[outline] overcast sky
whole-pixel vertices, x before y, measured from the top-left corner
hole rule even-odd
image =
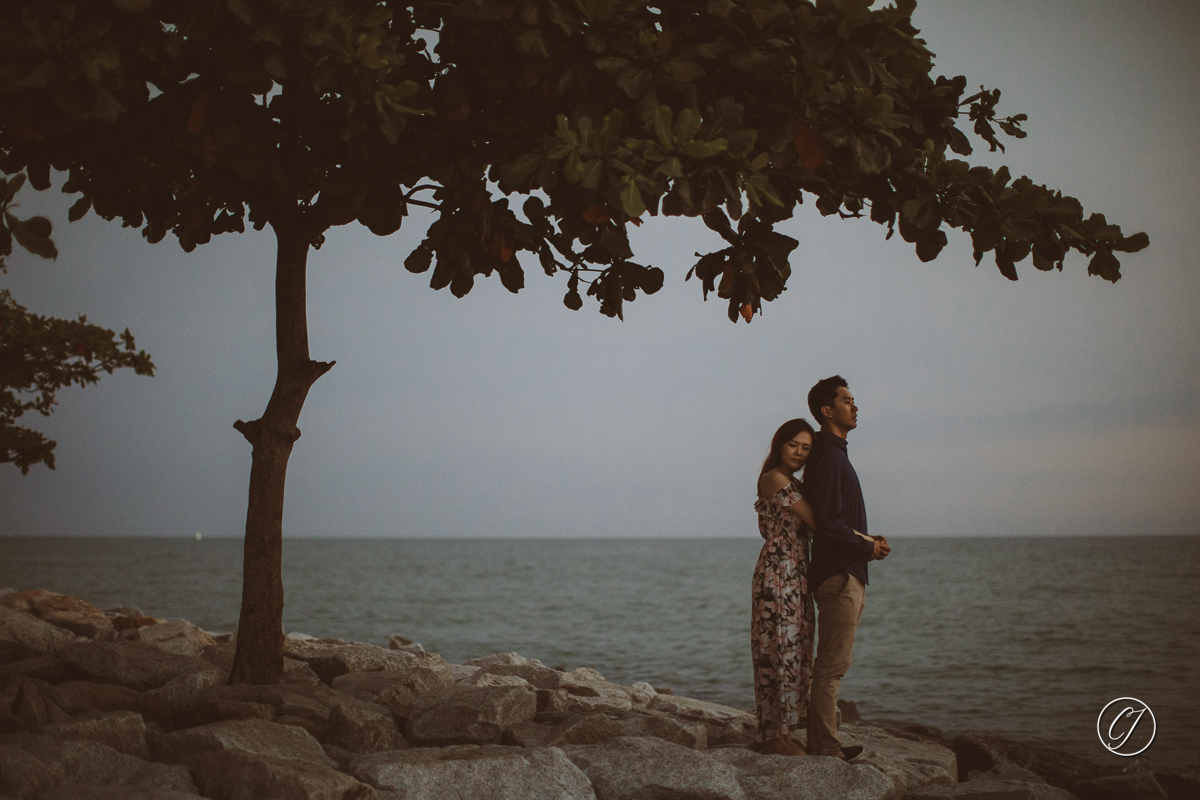
[[[686,219],[653,220],[638,231],[637,255],[667,272],[665,289],[626,307],[624,323],[602,317],[589,297],[579,313],[561,305],[565,284],[527,263],[528,288],[515,297],[489,278],[461,301],[401,267],[423,230],[422,218],[383,240],[357,225],[336,229],[309,262],[310,341],[313,358],[338,362],[309,394],[288,474],[285,536],[755,537],[754,480],[774,429],[791,416],[809,416],[803,399],[813,382],[836,372],[846,377],[861,409],[849,450],[863,484],[872,533],[902,536],[1200,534],[1200,166],[1200,4],[1188,2],[923,2],[914,18],[944,74],[1003,89],[1002,112],[1029,114],[1028,140],[1013,141],[1002,160],[979,153],[971,158],[1061,189],[1130,232],[1147,231],[1152,247],[1123,259],[1123,279],[1115,286],[1086,274],[1086,259],[1069,255],[1064,273],[1043,274],[1022,263],[1017,284],[1003,278],[989,259],[975,269],[967,236],[954,234],[937,262],[921,265],[908,244],[870,223],[821,218],[810,205],[780,229],[799,239],[789,289],[749,325],[728,322],[723,301],[702,302],[698,282],[683,282],[694,255],[721,246],[714,234]],[[158,245],[93,215],[68,225],[66,195],[24,191],[22,214],[45,213],[55,221],[57,263],[15,253],[3,282],[29,310],[130,329],[158,366],[154,379],[118,373],[91,388],[64,390],[53,418],[24,417],[57,441],[57,470],[0,468],[0,532],[7,535],[240,536],[243,530],[251,448],[231,424],[260,416],[273,386],[273,241],[268,234],[225,235],[188,255],[170,238]]]

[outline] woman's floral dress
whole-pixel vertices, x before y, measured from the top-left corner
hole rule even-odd
[[[761,534],[765,541],[753,575],[751,638],[755,691],[760,737],[764,740],[788,734],[806,721],[812,673],[815,628],[813,602],[807,579],[809,552],[813,531],[807,524],[786,509],[801,498],[796,483],[791,483],[768,498],[759,498],[755,504]]]

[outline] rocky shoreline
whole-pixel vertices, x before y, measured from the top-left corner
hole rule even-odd
[[[0,590],[0,800],[262,800],[391,800],[457,798],[644,800],[769,800],[788,798],[875,800],[1073,800],[1180,800],[1200,797],[1200,783],[1192,775],[1115,771],[1065,753],[989,736],[965,734],[948,741],[934,728],[907,722],[859,719],[852,703],[841,703],[843,741],[866,748],[852,763],[833,758],[762,755],[755,751],[755,717],[745,711],[681,696],[645,683],[619,686],[589,668],[560,671],[514,653],[496,654],[455,665],[396,635],[387,647],[290,633],[286,642],[285,680],[278,686],[226,686],[234,648],[230,635],[208,634],[184,620],[159,620],[133,608],[99,609],[83,600],[39,590]]]

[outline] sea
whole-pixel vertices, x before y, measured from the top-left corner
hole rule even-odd
[[[887,561],[873,563],[852,664],[841,685],[841,697],[854,702],[861,718],[912,721],[939,728],[946,737],[974,731],[1057,748],[1102,764],[1200,773],[1200,537],[1139,536],[1092,538],[896,538]],[[748,624],[751,578],[762,540],[746,538],[662,539],[284,539],[285,631],[385,645],[397,632],[456,663],[497,652],[516,652],[557,668],[591,667],[618,684],[640,682],[748,710],[754,707]],[[0,538],[0,588],[43,589],[83,598],[100,607],[135,606],[153,617],[186,619],[213,633],[235,628],[240,604],[242,543],[237,539]],[[1141,755],[1125,758],[1111,754],[1100,743],[1096,722],[1107,703],[1126,696],[1146,703],[1153,717],[1155,739]]]

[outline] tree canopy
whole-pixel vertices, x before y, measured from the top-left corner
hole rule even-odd
[[[98,382],[100,370],[110,374],[116,369],[127,367],[142,375],[153,375],[154,366],[146,352],[137,350],[132,334],[126,329],[118,341],[115,332],[90,323],[84,314],[73,320],[45,317],[29,312],[15,301],[8,289],[0,289],[0,463],[11,463],[25,474],[39,462],[54,470],[56,441],[47,439],[43,434],[16,422],[30,409],[48,417],[57,403],[57,390],[72,385],[84,386]],[[50,238],[52,223],[42,216],[21,220],[14,212],[14,197],[26,178],[20,173],[9,180],[0,177],[0,273],[7,273],[6,257],[11,254],[14,240],[28,251],[45,258],[56,258],[57,252]]]
[[[382,0],[7,0],[0,10],[0,168],[46,190],[53,170],[67,174],[62,191],[79,196],[67,216],[76,221],[91,210],[160,242],[170,232],[187,252],[220,234],[270,226],[276,237],[276,383],[262,418],[233,425],[253,445],[238,640],[231,682],[270,683],[282,677],[282,522],[286,471],[302,407],[313,383],[334,365],[310,359],[306,310],[306,257],[331,227],[357,222],[379,236],[400,230],[411,207],[432,208],[434,219],[403,265],[460,297],[470,292],[477,277],[495,274],[510,292],[522,289],[528,266],[566,277],[565,305],[578,310],[591,295],[604,315],[621,317],[624,304],[663,286],[663,270],[636,262],[628,232],[650,215],[698,217],[725,240],[724,248],[697,256],[687,275],[728,303],[728,318],[749,320],[787,287],[796,240],[775,229],[808,198],[824,216],[868,216],[913,245],[922,261],[938,257],[952,228],[970,235],[977,265],[988,254],[1010,280],[1027,257],[1038,270],[1061,269],[1071,249],[1088,257],[1088,271],[1112,282],[1120,277],[1118,254],[1147,246],[1145,233],[1130,236],[1060,191],[956,158],[973,152],[962,122],[995,151],[1002,135],[1022,137],[1023,115],[999,116],[999,90],[968,91],[966,78],[934,76],[932,55],[912,24],[913,0],[875,9],[869,0],[445,0],[404,4]]]
[[[567,306],[579,309],[581,281],[606,315],[620,315],[622,303],[662,285],[662,271],[634,263],[626,227],[651,214],[699,216],[729,244],[693,265],[704,290],[728,299],[730,317],[775,298],[786,287],[795,240],[773,230],[808,196],[825,215],[868,215],[913,244],[922,261],[937,257],[951,227],[970,234],[977,263],[989,253],[1010,280],[1026,257],[1040,270],[1060,269],[1070,249],[1090,257],[1088,271],[1112,282],[1120,277],[1117,254],[1146,246],[1145,234],[1129,235],[1058,191],[953,157],[972,153],[964,121],[994,150],[1003,134],[1020,136],[1024,115],[998,117],[999,90],[967,93],[967,79],[933,76],[933,56],[912,25],[913,0],[878,9],[865,0],[654,2],[606,0],[468,0],[404,5],[374,0],[82,0],[78,2],[15,1],[0,16],[3,169],[26,169],[35,188],[47,188],[51,166],[70,174],[63,191],[80,194],[72,220],[93,209],[158,241],[171,231],[187,251],[217,235],[294,216],[310,245],[319,246],[328,227],[356,220],[381,236],[398,230],[411,205],[433,206],[437,218],[405,264],[412,272],[433,268],[431,285],[464,295],[478,276],[496,274],[512,292],[524,286],[523,252],[548,273],[568,273]]]

